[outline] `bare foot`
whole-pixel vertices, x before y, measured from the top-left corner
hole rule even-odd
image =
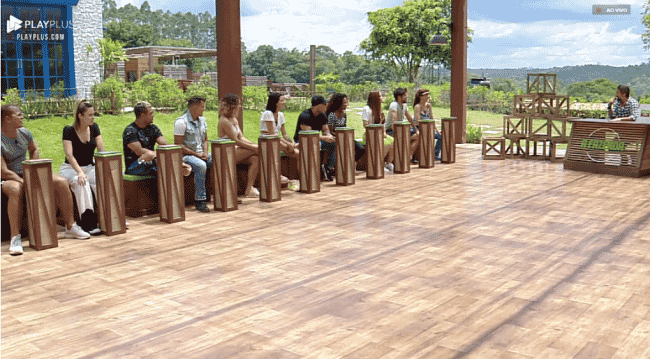
[[[190,175],[192,171],[192,169],[190,165],[186,163],[183,163],[182,173],[185,177]]]

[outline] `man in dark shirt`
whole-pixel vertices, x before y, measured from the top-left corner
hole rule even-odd
[[[327,119],[325,116],[327,101],[321,96],[317,95],[312,97],[311,101],[312,107],[303,111],[299,116],[294,137],[295,142],[299,142],[299,131],[309,131],[313,130],[322,132],[319,137],[320,142],[334,143],[336,138],[331,134],[327,125]],[[324,179],[331,181],[333,176],[333,171],[330,171],[321,166]],[[328,158],[326,153],[324,158]]]
[[[144,101],[136,104],[134,108],[134,112],[136,121],[127,126],[123,133],[123,148],[125,156],[125,174],[145,176],[155,176],[157,172],[156,157],[156,153],[154,149],[156,143],[160,145],[168,145],[163,135],[158,127],[153,123],[154,117],[154,110],[149,103]],[[187,176],[191,171],[191,167],[183,162],[183,174]]]

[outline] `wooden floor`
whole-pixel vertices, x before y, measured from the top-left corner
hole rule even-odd
[[[346,187],[324,184],[320,193],[304,194],[285,191],[281,202],[261,203],[248,198],[237,212],[201,214],[188,207],[186,222],[165,225],[156,217],[131,219],[128,234],[81,240],[61,240],[58,248],[11,257],[2,243],[2,358],[540,358],[650,358],[650,178],[636,179],[565,171],[561,164],[530,160],[482,161],[478,146],[459,145],[456,162],[372,181],[359,174],[356,185]]]

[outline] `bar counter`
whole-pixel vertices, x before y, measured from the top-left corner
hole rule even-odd
[[[632,177],[640,177],[650,174],[650,118],[642,117],[635,121],[613,121],[606,119],[571,119],[573,126],[564,164],[564,169]]]

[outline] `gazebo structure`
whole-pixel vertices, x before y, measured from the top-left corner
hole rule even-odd
[[[156,46],[145,46],[125,49],[125,55],[130,59],[125,62],[125,71],[127,74],[132,73],[132,80],[139,80],[144,73],[153,73],[160,60],[175,60],[208,57],[216,58],[217,51],[210,49],[185,48],[181,47]]]
[[[217,57],[217,67],[219,75],[218,88],[220,96],[230,93],[236,94],[241,98],[242,94],[241,77],[241,39],[240,16],[240,1],[216,1]],[[466,88],[467,74],[467,0],[452,0],[451,49],[452,53],[451,64],[451,87],[450,91],[451,103],[451,116],[456,118],[455,125],[456,143],[464,143],[466,139],[466,108],[467,92]],[[243,129],[242,114],[240,109],[240,127]]]

